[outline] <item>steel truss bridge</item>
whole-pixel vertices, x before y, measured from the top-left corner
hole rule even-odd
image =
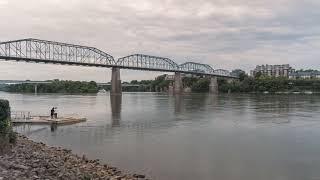
[[[210,65],[193,62],[187,62],[180,65],[168,58],[139,54],[135,54],[120,58],[116,61],[111,55],[96,48],[92,47],[50,41],[28,38],[30,39],[24,39],[4,42],[0,42],[0,58],[7,61],[12,60],[39,63],[44,63],[68,65],[102,67],[126,69],[168,72],[177,72],[191,74],[217,76],[215,77],[237,78],[236,76],[232,75],[229,71],[220,69],[213,69]]]

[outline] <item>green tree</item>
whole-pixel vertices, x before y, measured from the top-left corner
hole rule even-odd
[[[41,93],[97,93],[99,89],[99,88],[96,82],[92,81],[88,82],[72,81],[59,81],[58,79],[54,79],[56,80],[50,81],[52,83],[44,84],[39,84],[38,87],[38,92]],[[6,86],[6,91],[12,92],[16,92],[33,93],[34,91],[34,85],[30,84],[17,84],[15,85],[11,85],[7,87]]]
[[[262,75],[262,73],[260,72],[256,72],[258,73],[255,73],[254,77],[257,79],[261,77]]]
[[[138,81],[137,80],[133,80],[129,83],[132,84],[138,84]]]
[[[0,152],[2,153],[7,147],[9,143],[15,143],[16,139],[16,136],[15,131],[14,133],[11,126],[10,117],[10,106],[8,101],[6,100],[1,100],[0,98]]]
[[[192,91],[195,92],[207,92],[209,91],[209,87],[210,81],[209,79],[199,79],[197,82],[192,85]]]

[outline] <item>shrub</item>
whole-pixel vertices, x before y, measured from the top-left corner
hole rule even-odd
[[[1,100],[0,98],[0,138],[2,138],[2,142],[4,142],[4,144],[7,140],[10,143],[15,143],[16,141],[16,137],[17,137],[15,132],[13,132],[10,121],[10,106],[8,101],[6,100]]]
[[[9,143],[13,144],[16,143],[17,138],[17,134],[11,130],[10,130],[8,134],[9,138]]]
[[[9,102],[6,100],[0,100],[0,133],[6,133],[6,131],[8,127],[9,126],[10,126],[9,122],[10,112]]]

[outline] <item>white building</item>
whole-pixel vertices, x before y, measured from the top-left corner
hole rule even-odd
[[[289,74],[295,72],[295,71],[289,64],[277,65],[271,65],[265,64],[267,65],[257,65],[255,69],[250,72],[251,76],[255,76],[259,71],[262,75],[266,76],[279,77],[289,77]]]
[[[291,79],[311,79],[320,78],[320,72],[318,71],[299,71],[291,73],[289,75],[290,80]]]

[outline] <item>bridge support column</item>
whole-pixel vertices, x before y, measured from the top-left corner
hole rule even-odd
[[[183,90],[183,86],[182,82],[181,73],[177,72],[176,71],[174,78],[174,94],[181,94]]]
[[[234,79],[228,78],[227,80],[228,84],[234,83]],[[231,89],[229,87],[228,92],[229,95],[231,93]]]
[[[111,86],[111,95],[121,95],[122,93],[122,89],[120,75],[120,68],[113,67],[112,69]]]
[[[37,94],[38,89],[38,85],[36,83],[34,86],[34,93]]]
[[[168,89],[168,93],[170,94],[174,94],[174,88],[173,83],[170,83]]]
[[[209,93],[212,94],[218,94],[218,84],[217,77],[212,77],[210,78]]]

